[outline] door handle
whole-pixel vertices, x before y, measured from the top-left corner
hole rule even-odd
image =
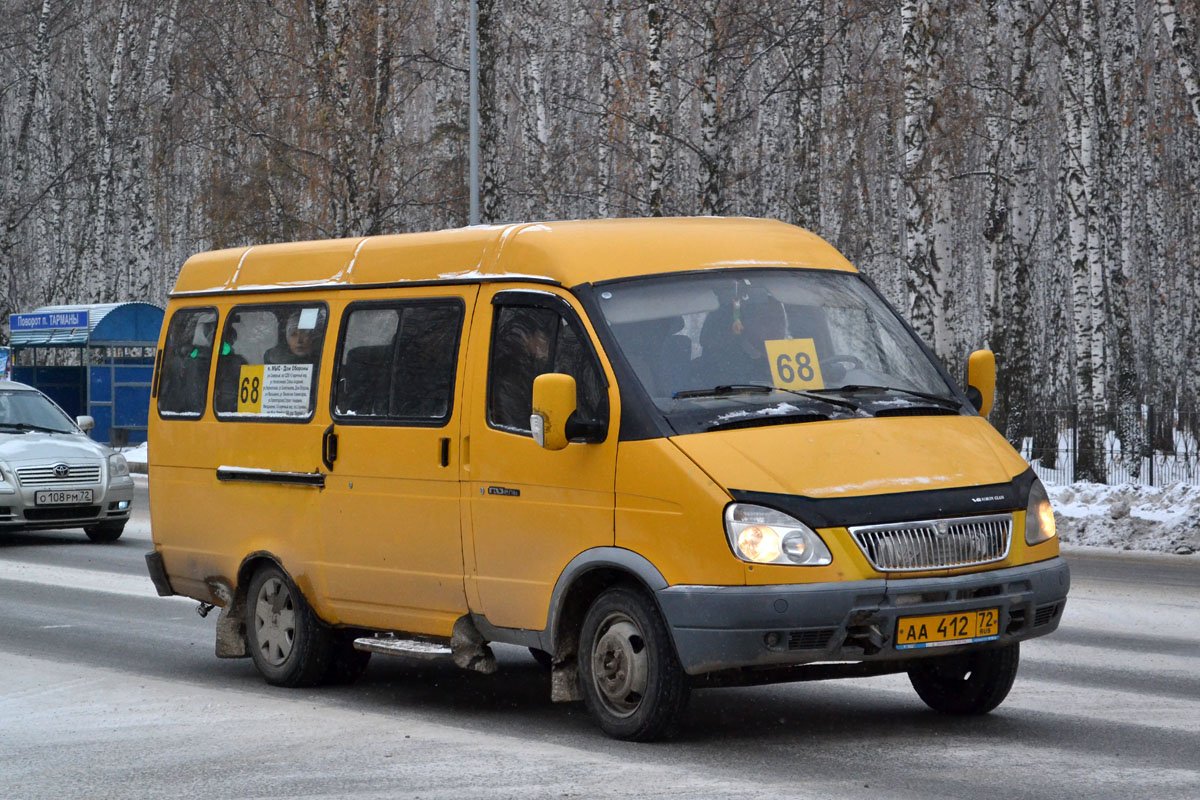
[[[322,439],[322,451],[321,455],[322,461],[328,471],[332,471],[338,454],[338,439],[337,435],[334,431],[334,425],[330,424],[327,429],[323,432]]]
[[[440,439],[440,464],[443,468],[449,466],[450,450],[450,439],[444,437]]]

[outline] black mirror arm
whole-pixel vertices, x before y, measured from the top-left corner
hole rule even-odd
[[[973,386],[968,386],[966,392],[967,397],[971,405],[977,412],[982,409],[983,401],[983,397],[980,390]]]
[[[571,414],[565,425],[565,433],[568,440],[573,442],[596,443],[604,441],[607,431],[607,422],[585,421],[579,418],[578,411]]]

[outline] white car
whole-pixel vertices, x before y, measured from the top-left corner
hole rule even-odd
[[[0,532],[11,530],[81,527],[93,542],[111,542],[119,539],[129,518],[134,486],[124,457],[105,446],[91,440],[86,433],[94,424],[91,417],[83,416],[74,421],[44,394],[25,384],[0,380]]]

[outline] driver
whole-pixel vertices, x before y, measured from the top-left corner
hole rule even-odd
[[[787,319],[783,304],[774,298],[765,289],[754,287],[745,292],[731,304],[711,313],[705,321],[701,336],[703,352],[698,360],[701,373],[709,379],[704,385],[747,384],[772,385],[773,381],[765,341],[787,338]]]

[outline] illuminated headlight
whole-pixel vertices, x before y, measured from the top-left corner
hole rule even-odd
[[[779,511],[756,505],[733,503],[725,509],[725,528],[732,550],[740,559],[754,563],[820,566],[830,564],[832,560],[830,552],[820,536],[803,523]]]
[[[117,478],[130,476],[128,463],[124,456],[118,453],[114,453],[108,457],[109,474],[110,478]]]
[[[1026,514],[1026,524],[1025,537],[1027,545],[1034,545],[1047,541],[1056,535],[1055,518],[1046,490],[1040,480],[1035,480],[1031,489]]]

